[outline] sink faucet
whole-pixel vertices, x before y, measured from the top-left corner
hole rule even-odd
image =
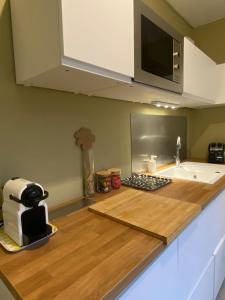
[[[180,157],[181,143],[181,139],[179,135],[177,138],[176,149],[176,153],[175,157],[176,163],[176,167],[180,167]]]

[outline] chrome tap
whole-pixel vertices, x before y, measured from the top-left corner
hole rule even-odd
[[[180,157],[181,143],[181,139],[179,135],[177,138],[176,149],[176,153],[175,157],[176,163],[176,167],[180,167]]]

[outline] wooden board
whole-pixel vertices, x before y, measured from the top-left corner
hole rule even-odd
[[[177,236],[196,215],[200,213],[201,209],[201,205],[181,201],[170,198],[152,194],[133,189],[129,189],[119,194],[113,196],[102,202],[100,202],[89,207],[89,210],[107,217],[149,234],[162,240],[166,244],[168,244],[177,237]]]

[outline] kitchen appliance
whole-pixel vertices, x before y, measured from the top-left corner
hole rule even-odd
[[[183,49],[184,37],[177,32],[166,23],[147,6],[140,0],[134,0],[134,32],[135,52],[134,50],[135,60],[134,81],[182,94],[183,90]]]
[[[5,233],[20,246],[28,245],[41,239],[51,234],[53,228],[48,223],[48,210],[46,202],[44,201],[48,196],[48,192],[44,190],[40,184],[16,177],[11,179],[6,182],[3,188],[3,204],[2,208]]]
[[[135,188],[143,190],[150,191],[156,190],[172,182],[172,180],[168,178],[152,176],[148,175],[143,175],[133,174],[133,175],[122,180],[122,184],[126,186]]]
[[[225,148],[225,144],[223,143],[210,143],[208,147],[208,162],[211,163],[224,163],[225,159],[224,156]]]

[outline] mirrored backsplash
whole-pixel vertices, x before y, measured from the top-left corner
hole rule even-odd
[[[175,161],[177,136],[180,136],[181,138],[182,147],[180,152],[180,156],[181,160],[186,159],[187,153],[187,118],[182,116],[154,115],[150,115],[137,113],[133,113],[131,116],[131,136],[132,158],[132,172],[146,172],[146,160],[150,159],[151,155],[157,155],[157,166],[162,165],[173,162]]]

